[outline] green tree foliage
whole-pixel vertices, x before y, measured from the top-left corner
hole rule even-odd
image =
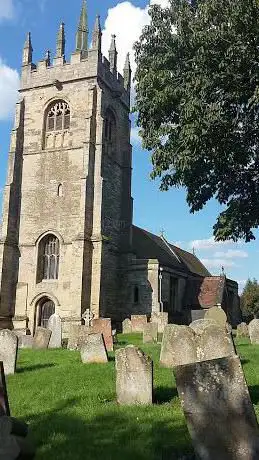
[[[246,242],[254,239],[253,228],[259,227],[259,0],[199,0],[191,2],[187,0],[171,0],[171,7],[163,10],[158,5],[150,8],[151,22],[144,30],[135,47],[137,64],[136,81],[136,100],[135,109],[138,113],[138,124],[145,148],[152,151],[153,178],[160,178],[162,190],[168,190],[171,186],[184,187],[187,192],[187,200],[191,212],[200,211],[213,196],[224,207],[214,227],[214,236],[219,240],[245,238]]]
[[[259,285],[256,279],[252,280],[248,279],[243,292],[241,296],[241,308],[244,315],[245,316],[252,316],[257,317],[259,314]]]

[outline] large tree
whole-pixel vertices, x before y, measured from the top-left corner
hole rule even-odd
[[[241,308],[242,312],[245,317],[258,317],[259,313],[259,285],[256,279],[252,280],[248,279],[243,292],[241,296]]]
[[[214,236],[219,240],[243,238],[247,241],[254,239],[253,228],[259,227],[259,0],[170,0],[171,6],[163,10],[158,6],[150,7],[151,23],[144,30],[135,46],[137,66],[136,79],[136,100],[135,109],[138,113],[138,123],[144,147],[152,152],[153,178],[160,178],[162,191],[173,186],[185,188],[191,212],[199,211],[214,196],[224,207],[214,227]]]

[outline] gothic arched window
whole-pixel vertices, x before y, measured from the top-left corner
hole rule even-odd
[[[116,150],[116,120],[113,112],[109,109],[106,112],[105,116],[104,125],[104,141],[105,149],[106,153],[111,154],[112,154],[117,151]]]
[[[38,255],[38,282],[45,280],[53,280],[58,279],[59,273],[60,244],[58,238],[54,235],[48,234],[41,240],[39,244]]]
[[[51,104],[47,109],[45,117],[45,131],[44,148],[51,149],[66,147],[68,147],[70,122],[71,118],[70,109],[68,103],[62,100],[51,102]]]

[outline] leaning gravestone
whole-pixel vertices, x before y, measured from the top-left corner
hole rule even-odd
[[[164,330],[165,328],[168,324],[168,313],[166,312],[159,312],[157,313],[152,313],[151,318],[151,323],[156,323],[158,326],[158,333],[164,333]]]
[[[6,387],[5,377],[3,363],[4,362],[0,362],[0,416],[7,415],[5,416],[9,416],[10,414],[9,404],[8,399]]]
[[[76,350],[80,350],[82,345],[85,343],[91,331],[90,332],[90,327],[88,327],[84,325],[73,325],[70,327],[70,331],[69,335],[67,348],[74,351]]]
[[[143,335],[143,343],[157,343],[158,339],[158,324],[154,323],[148,323],[144,326]]]
[[[52,332],[46,328],[38,327],[36,330],[33,340],[33,348],[36,349],[47,349],[49,344]]]
[[[143,332],[144,328],[147,323],[147,316],[145,315],[133,315],[131,316],[132,332],[144,333]]]
[[[195,332],[190,328],[186,326],[173,325],[169,325],[165,327],[162,343],[160,359],[160,364],[165,367],[171,368],[171,367],[179,365],[192,363],[197,361],[196,344],[196,339]]]
[[[222,327],[218,325],[212,323],[203,329],[203,331],[199,334],[196,333],[197,355],[198,361],[203,361],[221,358],[228,356],[234,355],[236,354],[231,335]]]
[[[123,334],[127,334],[132,332],[132,327],[131,320],[129,318],[125,319],[122,323],[122,330]]]
[[[105,344],[107,351],[113,351],[113,343],[112,330],[111,319],[109,318],[100,318],[96,319],[93,319],[91,329],[91,333],[96,334],[102,334],[104,339]]]
[[[226,327],[227,325],[227,318],[226,314],[222,308],[218,307],[212,307],[206,311],[204,319],[213,320],[217,323],[223,327]]]
[[[16,369],[17,354],[18,348],[18,337],[14,333],[9,330],[0,330],[0,359],[3,363],[5,376],[6,375],[14,374]]]
[[[52,332],[48,347],[51,348],[61,348],[62,346],[62,324],[60,316],[57,314],[53,314],[49,319],[47,328]]]
[[[249,332],[248,325],[244,322],[243,322],[237,326],[236,335],[237,338],[248,337],[249,337]]]
[[[251,344],[259,344],[259,319],[255,319],[251,321],[248,326],[250,340],[251,342]]]
[[[33,346],[33,336],[31,335],[23,335],[18,337],[18,348],[23,349],[31,349]]]
[[[195,331],[196,334],[201,334],[204,330],[207,327],[214,324],[215,325],[217,324],[214,320],[200,319],[192,322],[189,326],[191,328]]]
[[[103,335],[101,334],[89,334],[87,338],[87,341],[82,346],[80,351],[81,353],[81,358],[83,363],[107,363],[108,361],[106,348],[104,342]]]
[[[251,401],[239,358],[234,356],[175,367],[174,372],[177,388],[197,457],[201,460],[255,460],[259,458],[259,435],[258,426],[253,406]]]
[[[115,357],[116,365],[116,390],[118,403],[124,405],[133,405],[137,404],[141,405],[148,404],[152,404],[153,396],[153,365],[152,360],[139,349],[136,347],[131,345],[124,348],[122,348],[116,351]]]

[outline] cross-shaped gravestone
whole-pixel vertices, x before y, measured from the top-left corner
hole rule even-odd
[[[86,309],[86,310],[83,315],[83,317],[82,317],[85,322],[85,324],[88,328],[89,327],[92,325],[92,321],[94,318],[94,316],[90,309]]]

